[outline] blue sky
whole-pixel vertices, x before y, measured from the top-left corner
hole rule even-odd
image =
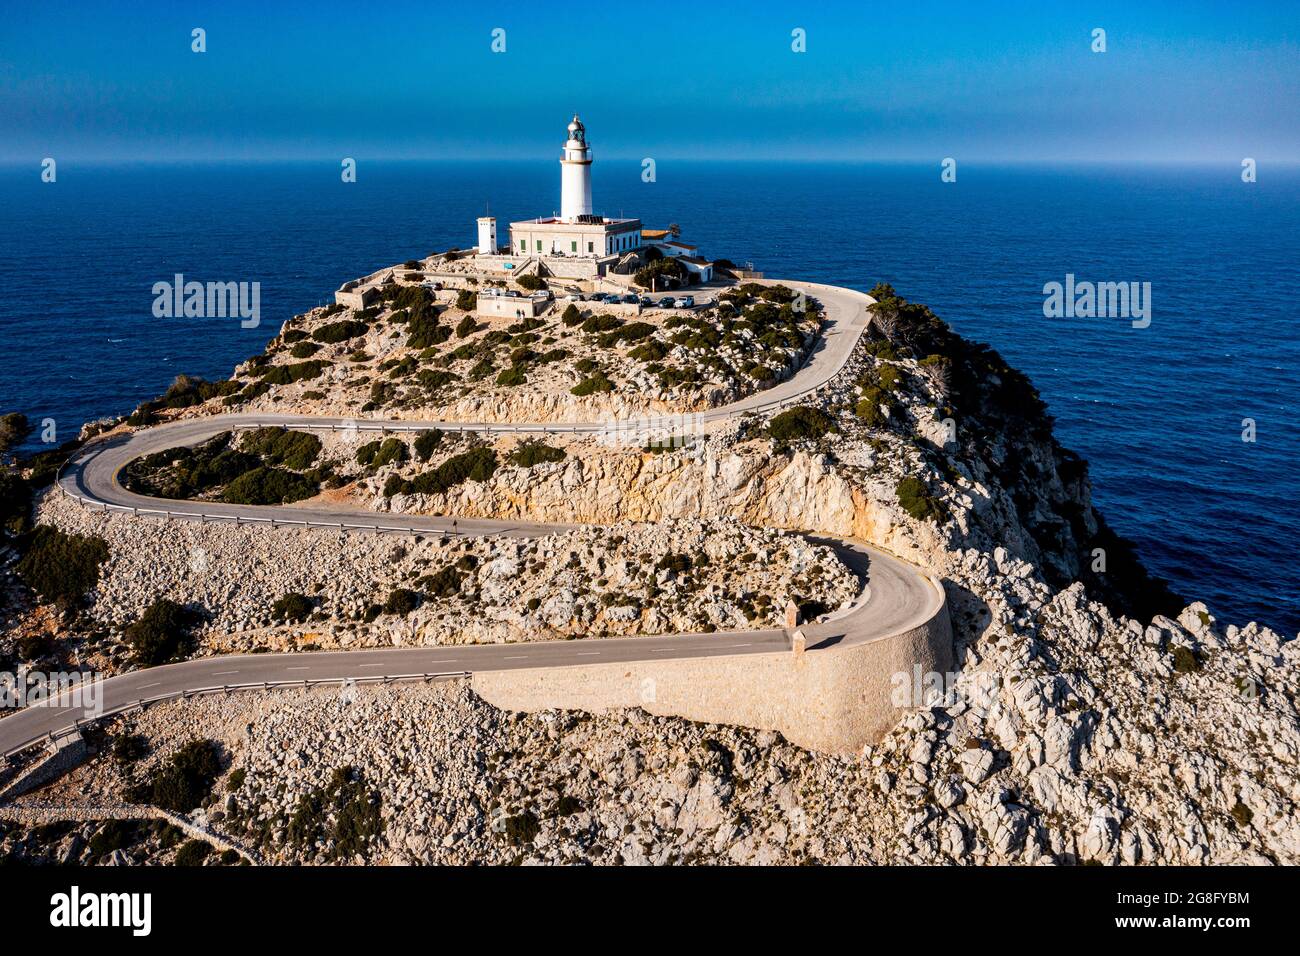
[[[612,157],[899,160],[1092,161],[1300,161],[1300,3],[1236,3],[871,2],[633,3],[307,3],[11,3],[0,26],[0,161],[209,159],[495,157],[552,156],[569,111],[581,111],[601,156]],[[207,53],[190,52],[190,30],[207,30]],[[1090,51],[1094,27],[1107,30],[1107,53]],[[807,53],[791,52],[791,30],[807,31]],[[506,30],[506,53],[491,52],[491,30]]]

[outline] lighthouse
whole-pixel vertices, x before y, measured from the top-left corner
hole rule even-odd
[[[579,222],[579,217],[592,215],[591,166],[592,160],[590,148],[586,140],[585,127],[576,113],[568,126],[568,138],[565,143],[561,160],[562,174],[561,219],[569,223]]]
[[[568,135],[561,158],[561,202],[559,214],[511,222],[509,248],[511,256],[547,259],[546,269],[553,274],[564,273],[567,277],[592,276],[603,272],[607,260],[622,259],[642,246],[640,219],[617,218],[594,214],[590,174],[592,159],[585,126],[575,113],[567,128]],[[492,243],[492,236],[484,237],[484,225],[480,223],[480,249]],[[528,262],[510,263],[510,267],[529,268]],[[575,258],[595,261],[581,265],[574,263]]]

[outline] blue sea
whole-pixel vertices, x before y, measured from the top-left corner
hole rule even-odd
[[[1257,184],[1242,184],[1236,167],[962,167],[956,183],[941,183],[938,166],[659,162],[656,182],[642,182],[640,163],[599,160],[593,170],[597,212],[640,216],[650,226],[677,222],[706,255],[752,263],[771,277],[803,278],[865,289],[883,279],[908,299],[926,303],[963,335],[988,342],[1032,377],[1056,418],[1058,440],[1091,461],[1096,503],[1116,530],[1134,540],[1146,565],[1190,599],[1203,599],[1224,622],[1257,620],[1294,635],[1300,627],[1298,566],[1300,433],[1294,384],[1300,349],[1295,297],[1300,288],[1300,170],[1261,168]],[[285,317],[326,302],[342,281],[407,258],[475,242],[474,219],[489,209],[501,222],[551,212],[558,203],[558,163],[542,159],[513,163],[360,163],[356,183],[344,184],[335,163],[59,166],[57,183],[41,183],[38,166],[0,166],[0,408],[56,421],[59,441],[75,436],[83,421],[125,412],[163,390],[178,372],[224,378],[236,362],[260,351]],[[177,274],[199,280],[261,282],[262,327],[244,330],[236,319],[155,319],[152,286]],[[1123,319],[1043,317],[1043,285],[1069,275],[1080,281],[1151,282],[1152,322],[1145,330]],[[1243,419],[1255,420],[1256,441],[1242,441]]]

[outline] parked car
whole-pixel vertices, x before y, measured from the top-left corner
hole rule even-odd
[[[675,300],[675,306],[681,308],[686,308],[693,307],[695,303],[694,297],[690,295],[682,296]]]
[[[621,297],[622,304],[638,304],[639,300],[637,296],[633,294],[627,294]]]
[[[642,306],[651,307],[655,305],[655,300],[650,295],[644,295],[640,297],[639,301]]]
[[[658,306],[662,308],[675,308],[675,301],[673,297],[669,296],[661,298],[658,302]]]

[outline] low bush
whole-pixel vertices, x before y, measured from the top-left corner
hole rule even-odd
[[[565,459],[567,453],[562,449],[546,445],[541,440],[525,440],[507,456],[510,463],[518,467],[530,468],[538,464],[559,462]]]
[[[193,642],[191,630],[200,618],[198,614],[173,601],[164,598],[155,600],[136,621],[127,627],[124,632],[125,643],[131,648],[134,663],[141,668],[161,665],[184,657],[190,650]]]
[[[274,620],[290,623],[296,623],[306,620],[314,610],[314,605],[311,599],[304,595],[296,592],[289,592],[276,599],[271,608],[271,615]]]
[[[504,370],[497,376],[496,385],[507,387],[516,387],[527,383],[527,376],[523,369],[517,365],[514,365]]]
[[[376,469],[392,463],[402,463],[409,459],[409,454],[407,446],[403,440],[394,436],[382,440],[376,440],[366,443],[359,447],[356,453],[356,459],[359,464]]]
[[[776,415],[770,422],[767,429],[768,434],[773,440],[782,441],[815,440],[837,430],[833,419],[825,412],[820,409],[809,406],[800,406]]]
[[[109,556],[108,545],[102,538],[67,534],[51,526],[39,525],[34,531],[24,554],[15,569],[20,579],[47,602],[77,602],[98,584],[100,566]]]
[[[450,338],[453,330],[440,324],[436,313],[433,309],[429,308],[413,316],[408,325],[408,331],[407,346],[414,349],[422,349],[440,344]]]
[[[428,461],[443,440],[444,434],[441,429],[434,429],[420,432],[414,443],[414,447],[417,458],[422,462]]]
[[[593,315],[584,320],[581,326],[581,332],[589,334],[604,333],[616,329],[623,324],[623,320],[613,315]]]
[[[605,393],[613,391],[615,387],[613,382],[608,379],[602,372],[597,372],[570,389],[572,394],[580,397],[600,393]]]
[[[322,447],[320,439],[314,435],[306,432],[291,431],[282,427],[269,427],[259,429],[245,435],[242,441],[243,450],[258,457],[264,464],[281,466],[296,471],[302,471],[310,468],[316,459]]]
[[[221,772],[219,746],[215,741],[195,739],[189,742],[154,770],[149,780],[133,789],[131,796],[139,802],[145,802],[173,812],[187,814],[202,804],[209,795]]]
[[[383,613],[392,615],[405,616],[417,608],[419,604],[419,595],[414,591],[404,588],[394,588],[388,595],[383,605]]]
[[[258,467],[241,475],[226,486],[221,496],[221,500],[228,503],[258,505],[283,504],[312,497],[319,491],[319,485],[299,474],[274,467]]]
[[[174,858],[174,865],[186,867],[202,866],[206,860],[213,852],[213,847],[208,842],[195,839],[189,839],[178,848]]]
[[[330,367],[330,363],[322,360],[313,359],[304,362],[285,365],[270,366],[261,379],[263,385],[285,385],[298,382],[311,380],[320,376],[326,368]]]
[[[464,577],[463,573],[453,565],[449,565],[432,574],[423,576],[415,582],[429,596],[441,598],[452,597],[459,593],[461,583]]]
[[[449,458],[435,469],[425,472],[410,480],[405,480],[396,475],[391,476],[384,490],[385,495],[418,493],[427,494],[443,493],[467,480],[478,482],[486,481],[495,471],[498,464],[494,450],[484,447],[478,447]]]
[[[369,324],[352,318],[325,324],[316,329],[311,336],[316,342],[330,344],[334,344],[364,335],[369,331]]]
[[[930,494],[924,482],[915,477],[908,477],[901,480],[896,487],[897,500],[906,513],[917,520],[929,520],[937,523],[942,520],[944,513],[941,501]]]
[[[476,306],[477,295],[471,290],[466,289],[459,291],[455,304],[457,309],[468,312],[474,310]]]

